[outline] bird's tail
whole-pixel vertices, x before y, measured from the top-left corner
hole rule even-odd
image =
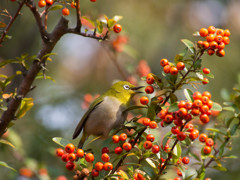
[[[83,146],[85,141],[86,141],[86,140],[88,136],[84,133],[83,133],[82,137],[79,142],[78,147],[78,148],[82,149]]]

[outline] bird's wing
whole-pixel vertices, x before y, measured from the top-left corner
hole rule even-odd
[[[89,107],[89,108],[80,121],[77,126],[73,134],[73,137],[72,138],[74,139],[79,135],[83,128],[91,112],[95,110],[99,104],[101,104],[103,102],[103,98],[101,96],[95,100]]]

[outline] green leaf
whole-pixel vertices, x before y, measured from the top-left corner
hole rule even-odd
[[[227,89],[223,88],[222,90],[221,88],[220,94],[222,99],[226,100],[224,101],[229,101],[230,94],[229,93]]]
[[[200,172],[198,176],[199,178],[199,180],[203,180],[205,176],[205,169],[204,165],[203,165],[200,170]]]
[[[108,28],[114,27],[112,26],[117,22],[113,19],[109,19],[107,22]]]
[[[224,167],[220,166],[213,166],[212,168],[217,170],[226,172],[228,170]]]
[[[16,115],[17,120],[18,119],[23,117],[24,115],[25,117],[26,112],[30,110],[33,106],[34,105],[33,100],[33,98],[24,98],[24,100],[23,98],[19,109]]]
[[[144,159],[146,160],[149,165],[153,168],[157,168],[153,161],[149,158]]]
[[[177,65],[177,63],[182,61],[184,57],[178,54],[177,54],[174,59],[174,61]]]
[[[16,147],[10,142],[6,140],[2,139],[0,139],[0,143],[6,144],[14,148]]]
[[[206,130],[214,132],[220,133],[224,135],[225,135],[225,133],[220,131],[219,129],[213,128],[206,128]]]
[[[237,123],[233,125],[230,129],[230,135],[233,136],[237,130],[239,126],[239,123]]]
[[[196,61],[193,66],[195,70],[196,69],[200,69],[202,64],[201,65],[202,61],[201,59],[200,59]]]
[[[53,11],[58,10],[63,8],[63,6],[59,4],[57,5],[50,6],[52,7],[48,9],[50,10],[47,11]]]
[[[152,103],[151,104],[148,109],[147,113],[147,117],[151,119],[152,120],[154,120],[156,116],[156,114],[155,109],[157,105]]]
[[[215,102],[213,102],[213,106],[212,106],[211,110],[218,111],[222,111],[222,106],[219,104]]]
[[[117,15],[112,18],[115,22],[121,21],[119,20],[123,19],[123,16],[119,16]]]
[[[221,157],[223,155],[225,147],[227,143],[226,141],[220,146],[219,151],[219,156]]]
[[[53,141],[59,145],[63,147],[65,147],[67,144],[72,143],[70,141],[61,137],[56,137],[52,138]]]
[[[19,63],[19,61],[14,59],[8,59],[10,60],[5,60],[0,63],[0,68],[6,65],[6,64],[15,63]]]
[[[181,39],[181,42],[185,44],[185,46],[189,49],[191,53],[194,53],[194,46],[193,42],[192,42],[189,40],[185,39]]]
[[[18,172],[13,168],[11,167],[6,163],[2,161],[0,161],[0,166],[3,166],[12,170],[16,172]]]
[[[190,152],[189,151],[190,156],[194,157],[194,158],[200,162],[201,162],[201,159],[197,156],[199,155],[194,154],[196,153]]]
[[[162,141],[163,149],[165,147],[168,140],[171,136],[172,134],[170,130],[168,133],[166,133]]]
[[[193,92],[189,89],[184,89],[184,94],[186,98],[189,102],[193,102],[194,101],[193,96],[192,98]]]
[[[181,146],[178,144],[177,143],[173,150],[173,162],[176,163],[179,159],[180,156],[181,158],[182,149],[181,151]]]
[[[47,57],[54,55],[58,55],[55,53],[47,53],[49,54],[44,54],[46,55],[42,56],[41,60],[42,59],[49,58]]]
[[[168,112],[174,112],[178,110],[179,108],[178,107],[178,103],[176,102],[172,104],[169,106]]]
[[[41,75],[36,76],[35,80],[36,79],[47,79],[53,81],[55,84],[56,82],[57,81],[50,76],[45,76],[41,74]]]
[[[185,57],[188,51],[188,50],[187,46],[185,49],[184,47],[184,50],[180,53],[179,54],[180,56]]]
[[[103,32],[103,22],[101,21],[96,20],[97,24],[97,29],[100,34]]]
[[[6,26],[6,24],[4,22],[0,21],[0,28],[5,28]]]
[[[173,103],[177,101],[178,100],[176,95],[172,93],[170,95],[170,99],[171,103]]]

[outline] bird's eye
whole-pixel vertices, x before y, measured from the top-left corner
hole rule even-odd
[[[130,89],[129,85],[124,85],[124,87],[123,85],[124,89],[128,90],[129,89]]]

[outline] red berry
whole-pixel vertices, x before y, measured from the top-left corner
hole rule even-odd
[[[223,42],[219,43],[218,48],[220,50],[224,49],[225,48],[225,44],[226,43]]]
[[[76,157],[82,158],[84,155],[84,151],[81,149],[77,149],[76,155],[78,156]]]
[[[107,162],[110,160],[110,156],[106,153],[103,153],[101,157],[102,161]]]
[[[197,108],[193,108],[191,112],[192,115],[194,116],[198,116],[200,114],[200,110]]]
[[[172,135],[173,134],[178,134],[180,131],[178,127],[179,126],[175,126],[171,128]]]
[[[94,155],[91,153],[87,153],[85,156],[85,160],[88,162],[93,162],[94,160]]]
[[[103,167],[104,170],[109,171],[113,169],[113,165],[109,162],[106,162]]]
[[[181,100],[178,104],[178,108],[182,108],[185,107],[186,103],[184,100]]]
[[[209,34],[206,36],[206,40],[209,42],[210,42],[214,41],[215,37],[215,35],[213,34]]]
[[[194,92],[192,96],[194,100],[201,99],[202,98],[202,94],[200,92],[196,91],[197,92]]]
[[[47,6],[46,5],[46,1],[44,0],[39,0],[38,5],[40,8]]]
[[[148,94],[152,94],[154,92],[154,88],[152,86],[148,86],[145,88],[145,92]]]
[[[205,41],[204,40],[202,45],[204,49],[205,49],[209,48],[210,44],[209,46],[209,42]]]
[[[182,176],[182,172],[178,169],[177,170],[177,174],[178,176]]]
[[[121,154],[122,152],[122,148],[120,147],[116,147],[114,151],[116,155],[117,154]]]
[[[95,169],[94,170],[93,168],[91,173],[93,177],[95,177],[99,176],[99,171]]]
[[[68,154],[63,154],[61,158],[63,160],[61,161],[68,162],[69,158],[68,160]]]
[[[177,138],[180,142],[181,141],[185,140],[186,136],[186,133],[184,132],[180,132],[177,134]]]
[[[122,29],[122,26],[119,24],[115,24],[113,28],[114,32],[116,33],[120,33]]]
[[[208,115],[206,114],[202,114],[200,117],[200,121],[205,124],[209,122],[209,120],[210,120]]]
[[[195,101],[194,99],[193,106],[195,108],[200,108],[202,105],[202,101],[200,99],[196,99]]]
[[[50,6],[53,4],[53,0],[45,0],[47,5]]]
[[[114,143],[118,143],[119,141],[120,140],[118,135],[114,135],[112,136],[112,140]]]
[[[216,35],[219,35],[224,36],[224,31],[221,29],[217,29],[216,31]]]
[[[146,77],[146,82],[149,84],[153,84],[154,82],[154,78],[150,72]]]
[[[209,82],[210,81],[206,78],[203,78],[202,83],[203,84],[208,84]]]
[[[199,131],[196,129],[194,129],[191,133],[190,131],[189,137],[192,141],[193,140],[197,139],[199,135]]]
[[[213,34],[216,32],[216,28],[213,26],[209,26],[208,29],[208,33]]]
[[[184,128],[187,129],[187,132],[192,132],[194,129],[194,125],[190,123],[189,123],[187,124],[186,124]]]
[[[156,154],[157,153],[160,151],[160,147],[157,145],[153,145],[152,148],[152,152]]]
[[[166,65],[166,67],[165,65],[163,69],[164,73],[168,74],[169,73],[170,73],[171,66],[170,65]]]
[[[150,134],[149,133],[146,137],[146,140],[149,141],[153,142],[155,139],[154,135]]]
[[[96,0],[89,0],[92,2],[96,2]]]
[[[102,150],[102,154],[105,153],[109,153],[109,148],[107,147],[103,147]]]
[[[188,157],[184,157],[183,156],[182,161],[184,164],[189,164],[190,161]]]
[[[208,49],[207,51],[208,55],[212,56],[215,52],[215,50],[213,49]]]
[[[230,41],[229,37],[225,37],[227,36],[223,37],[223,41],[222,42],[226,45],[227,45],[231,42]]]
[[[206,96],[202,96],[202,103],[205,105],[207,105],[209,101],[209,98]]]
[[[231,34],[229,30],[230,29],[225,29],[224,32],[224,36],[225,36],[229,37]]]
[[[183,70],[185,68],[185,64],[182,62],[178,62],[176,66],[178,70]]]
[[[75,161],[76,159],[76,154],[74,153],[70,153],[69,155],[68,153],[68,157],[69,161]]]
[[[214,140],[211,138],[207,138],[205,142],[207,146],[213,146],[214,144]]]
[[[179,116],[182,117],[186,116],[188,113],[187,109],[183,107],[179,109]]]
[[[151,120],[148,118],[143,118],[143,123],[145,126],[149,126]]]
[[[170,73],[173,75],[177,75],[178,73],[178,69],[175,67],[171,67],[170,69]]]
[[[211,98],[211,93],[207,91],[204,91],[202,94],[202,96],[207,96],[210,100]]]
[[[121,135],[120,133],[119,140],[121,141],[125,141],[127,138],[127,134],[126,133],[122,133]]]
[[[205,142],[208,137],[205,133],[203,133],[199,135],[199,141],[201,142]]]
[[[70,13],[69,9],[68,8],[64,8],[62,9],[62,13],[64,16],[68,16]]]
[[[144,96],[143,95],[140,99],[141,104],[143,105],[147,105],[149,101],[148,97]]]
[[[64,155],[64,150],[60,148],[59,148],[57,149],[56,150],[56,154],[58,157],[62,157],[63,153]]]
[[[216,52],[216,55],[220,57],[221,57],[225,56],[225,52],[224,49],[219,50],[219,48]]]
[[[76,166],[74,162],[69,161],[69,162],[66,163],[66,168],[71,171],[72,170],[74,170]]]
[[[205,37],[208,35],[208,30],[205,28],[201,28],[199,32],[200,36]]]
[[[215,40],[218,44],[222,42],[223,41],[223,37],[221,35],[217,35],[215,38]]]
[[[164,119],[168,112],[166,109],[162,109],[158,114],[158,117],[162,119]]]
[[[73,153],[75,149],[75,146],[74,145],[70,143],[71,144],[67,144],[65,147],[65,151],[68,153]]]
[[[192,102],[186,102],[185,107],[188,111],[189,110],[192,108]]]
[[[173,119],[173,116],[171,114],[167,114],[164,119],[164,123],[165,122],[169,124],[172,123]]]
[[[152,148],[152,142],[150,141],[145,141],[143,145],[145,149],[149,149]]]
[[[132,149],[132,145],[128,142],[125,142],[122,147],[123,147],[124,150],[129,151]]]
[[[209,74],[210,73],[210,69],[206,68],[202,68],[204,69],[202,70],[204,74]]]
[[[203,151],[203,153],[207,155],[211,153],[211,149],[212,150],[210,146],[205,146],[202,151]]]
[[[99,171],[103,170],[103,163],[102,162],[98,162],[95,164],[95,168],[98,172]]]

